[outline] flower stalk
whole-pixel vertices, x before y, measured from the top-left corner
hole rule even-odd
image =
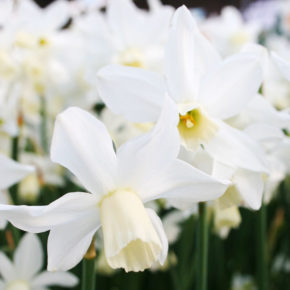
[[[48,153],[49,151],[48,136],[47,131],[48,133],[47,114],[46,105],[46,101],[44,96],[41,96],[40,98],[41,106],[40,110],[41,120],[40,130],[41,142],[42,148],[45,153]]]
[[[96,253],[94,243],[95,243],[95,239],[93,238],[90,246],[87,252],[84,257],[82,264],[82,290],[95,290],[95,261]]]
[[[197,289],[200,290],[206,290],[207,288],[207,282],[208,260],[208,232],[207,211],[207,206],[205,202],[200,202],[198,206],[199,208],[199,214],[198,235],[198,240],[197,247],[198,251],[197,253],[198,257],[197,278]]]
[[[267,217],[266,212],[266,206],[263,202],[260,209],[257,213],[257,263],[258,285],[258,289],[261,290],[267,290],[268,279],[267,266],[267,244],[266,235],[267,237],[266,230],[267,232],[266,225],[266,221]]]

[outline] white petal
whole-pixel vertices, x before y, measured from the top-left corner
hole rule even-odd
[[[278,68],[282,75],[286,80],[290,81],[290,63],[285,60],[279,56],[279,55],[274,52],[272,52],[271,55],[272,59],[274,62],[274,63]]]
[[[43,265],[43,251],[41,243],[39,239],[36,235],[32,234],[25,234],[21,240],[14,254],[14,264],[16,265],[16,269],[19,279],[27,280],[31,279],[34,275],[40,271]]]
[[[0,189],[5,189],[9,187],[15,183],[19,181],[30,173],[34,171],[34,167],[26,165],[22,165],[19,163],[9,158],[2,154],[0,154]]]
[[[255,171],[260,172],[268,172],[265,155],[264,155],[262,147],[259,144],[244,133],[236,129],[229,126],[222,122],[218,122],[219,129],[215,137],[210,140],[207,144],[204,144],[205,149],[211,154],[211,156],[220,162],[230,166],[234,168],[241,168]]]
[[[45,8],[42,12],[42,8],[41,10],[42,14],[42,22],[43,30],[45,26],[45,29],[51,28],[49,29],[53,30],[60,29],[69,19],[69,7],[66,1],[61,0],[52,3]]]
[[[169,92],[173,99],[179,102],[193,101],[197,99],[200,78],[206,70],[214,64],[215,66],[219,61],[219,57],[216,52],[198,30],[197,26],[189,10],[184,6],[177,9],[174,15],[172,28],[169,35],[169,39],[166,48],[166,74],[168,81]]]
[[[116,158],[113,147],[112,141],[104,125],[90,114],[85,111],[78,108],[72,107],[59,114],[56,121],[51,146],[51,159],[69,169],[81,182],[89,191],[95,194],[101,195],[111,190],[114,186],[114,179],[116,172]]]
[[[50,286],[57,285],[55,286],[69,287],[73,287],[77,285],[78,283],[78,278],[74,275],[72,273],[66,272],[47,272],[45,271],[35,277],[31,283],[32,287]]]
[[[108,23],[112,31],[117,39],[119,43],[117,44],[124,46],[129,46],[140,42],[142,38],[139,32],[144,30],[141,27],[142,22],[142,17],[141,15],[143,11],[138,11],[137,7],[135,7],[132,1],[126,0],[120,0],[118,1],[108,1],[107,7],[107,11]],[[134,25],[131,24],[134,23]]]
[[[249,123],[263,123],[281,128],[289,128],[290,126],[290,114],[282,111],[279,111],[273,107],[271,103],[266,99],[260,95],[257,94],[249,104],[245,110],[245,114],[247,114]]]
[[[105,103],[114,113],[123,115],[132,122],[148,122],[150,121],[155,122],[160,114],[164,100],[165,86],[163,78],[156,73],[137,68],[115,65],[110,65],[98,71],[98,92]]]
[[[285,137],[285,135],[282,130],[274,126],[273,126],[266,124],[253,124],[249,126],[244,130],[245,133],[255,140],[259,142],[263,142],[263,145],[265,144],[264,142],[278,142],[282,141]]]
[[[169,199],[174,206],[179,207],[190,207],[193,203],[217,199],[219,197],[224,193],[229,183],[226,181],[220,181],[206,174],[183,161],[179,160],[175,160],[170,167],[166,169],[164,168],[160,173],[149,180],[142,186],[142,196],[146,202],[153,199],[164,198]]]
[[[260,63],[259,58],[247,53],[242,53],[231,57],[226,60],[212,73],[205,78],[202,83],[200,100],[204,105],[210,116],[222,119],[231,117],[239,113],[257,93],[262,81],[262,69]]]
[[[48,253],[48,265],[47,267],[48,271],[65,271],[70,269],[77,265],[81,260],[85,254],[89,247],[92,240],[93,236],[97,230],[100,226],[99,216],[98,212],[97,205],[95,205],[95,209],[85,212],[80,216],[73,221],[51,229],[48,239],[48,243],[47,247]]]
[[[168,251],[168,240],[162,224],[162,222],[161,220],[154,210],[150,208],[146,208],[147,213],[158,235],[161,242],[162,247],[162,251],[159,258],[159,262],[162,266],[163,265],[167,257]]]
[[[58,199],[47,206],[20,206],[0,205],[0,210],[1,216],[11,222],[16,227],[29,232],[37,233],[47,231],[52,228],[68,222],[71,222],[83,215],[83,213],[94,212],[96,208],[98,200],[94,194],[76,192],[74,193],[69,193]]]
[[[233,183],[237,188],[238,189],[240,194],[248,206],[255,210],[259,209],[261,205],[264,186],[264,185],[261,174],[252,171],[239,169],[235,174],[234,178],[233,179]]]
[[[14,266],[4,253],[0,252],[0,272],[2,277],[3,277],[5,281],[13,280],[16,275]]]
[[[177,128],[178,114],[176,106],[168,96],[164,105],[163,110],[157,123],[150,132],[133,139],[121,146],[118,151],[117,154],[119,170],[119,186],[135,186],[134,188],[137,192],[140,184],[158,172],[163,170],[170,162],[176,158],[179,151],[179,136]]]

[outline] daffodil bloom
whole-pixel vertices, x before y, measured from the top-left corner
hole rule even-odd
[[[200,28],[204,33],[215,45],[222,54],[223,56],[227,56],[237,52],[242,48],[242,46],[248,43],[254,43],[258,41],[258,36],[262,29],[261,24],[256,21],[244,21],[243,17],[241,13],[237,8],[230,6],[225,6],[221,11],[220,15],[207,18],[201,23]]]
[[[149,11],[137,8],[131,0],[108,0],[106,7],[106,12],[97,14],[93,9],[90,12],[75,18],[73,28],[75,32],[80,32],[80,37],[86,36],[85,41],[92,44],[83,48],[89,53],[100,56],[94,58],[103,65],[114,63],[157,71],[163,71],[164,58],[163,47],[165,41],[168,35],[170,20],[174,11],[173,7],[162,5],[159,0],[148,0]],[[91,47],[95,48],[92,51]]]
[[[195,151],[202,146],[214,159],[235,168],[241,168],[261,172],[268,171],[265,162],[265,158],[257,143],[242,132],[227,125],[224,120],[237,115],[249,102],[256,94],[261,84],[262,78],[262,71],[259,57],[249,53],[239,53],[223,61],[215,50],[207,40],[199,31],[189,11],[183,6],[176,11],[174,17],[166,49],[166,73],[165,78],[155,73],[136,68],[114,65],[108,66],[100,70],[98,74],[98,86],[100,95],[108,107],[115,113],[123,115],[132,122],[155,122],[161,110],[165,93],[166,91],[177,106],[179,119],[178,128],[182,143],[188,150]]]
[[[19,244],[14,253],[14,257],[13,262],[9,260],[7,256],[4,253],[0,252],[0,272],[1,276],[0,283],[0,288],[7,290],[48,290],[49,285],[50,286],[74,287],[78,283],[78,279],[73,274],[66,272],[58,272],[52,273],[45,271],[39,273],[43,265],[43,252],[40,240],[35,234],[25,234]]]
[[[90,193],[69,193],[47,206],[26,207],[0,206],[1,215],[17,227],[30,232],[41,232],[50,230],[48,241],[48,270],[66,270],[75,266],[82,258],[86,252],[96,231],[101,227],[104,239],[105,254],[108,264],[113,268],[123,268],[127,271],[141,271],[150,267],[155,262],[163,263],[167,255],[168,243],[160,219],[153,210],[145,208],[143,203],[160,198],[176,199],[189,203],[209,200],[219,197],[226,189],[228,183],[217,180],[201,172],[184,162],[177,159],[179,148],[179,140],[177,128],[178,116],[171,111],[176,109],[168,99],[155,127],[151,131],[124,144],[115,153],[111,139],[104,125],[87,112],[77,108],[69,108],[57,117],[51,148],[51,158],[70,170]]]

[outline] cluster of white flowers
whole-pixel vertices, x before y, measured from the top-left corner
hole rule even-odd
[[[43,10],[31,0],[1,0],[0,5],[0,155],[1,226],[4,230],[8,221],[21,230],[33,233],[50,231],[47,244],[48,256],[48,271],[66,271],[77,265],[85,255],[97,231],[101,228],[106,263],[113,269],[122,268],[126,271],[139,271],[165,263],[168,251],[168,242],[175,242],[179,232],[178,223],[194,213],[198,202],[208,202],[214,221],[214,228],[219,235],[226,237],[230,229],[238,226],[241,222],[240,205],[257,211],[263,203],[270,202],[277,186],[290,171],[290,137],[286,134],[290,126],[290,42],[284,34],[290,34],[290,6],[281,1],[278,11],[282,33],[274,33],[275,21],[267,26],[253,18],[254,8],[247,12],[247,22],[234,7],[225,7],[219,16],[203,19],[197,18],[184,6],[177,9],[163,5],[157,0],[148,0],[149,10],[139,9],[129,0],[87,1],[56,1]],[[71,287],[77,283],[76,277],[66,273],[37,273],[42,267],[42,250],[36,235],[26,234],[14,255],[15,266],[0,252],[0,289],[37,290],[55,284]],[[86,191],[68,193],[47,205],[37,204],[42,186],[64,187],[67,179]],[[162,199],[166,208],[177,208],[164,217],[164,226],[156,213],[158,209],[153,200]],[[17,200],[9,198],[7,188],[21,180]],[[25,260],[30,251],[34,252],[33,259]],[[28,207],[22,203],[34,204]]]

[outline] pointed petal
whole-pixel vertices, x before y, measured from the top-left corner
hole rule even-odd
[[[262,81],[262,69],[260,63],[259,58],[251,54],[245,53],[240,53],[227,59],[212,73],[207,76],[203,81],[201,89],[201,100],[207,111],[210,116],[222,119],[228,118],[236,115],[242,110],[257,93]]]
[[[163,78],[156,73],[136,68],[117,65],[110,65],[101,69],[98,73],[98,92],[105,103],[114,113],[124,115],[129,120],[135,122],[148,122],[150,121],[155,122],[160,114],[164,100],[165,90],[165,86]]]
[[[120,0],[118,1],[108,1],[107,6],[107,11],[108,23],[114,35],[118,42],[119,46],[123,47],[127,46],[131,46],[137,43],[142,42],[142,37],[139,32],[145,30],[140,26],[144,23],[142,21],[143,11],[139,11],[139,9],[134,5],[132,1],[126,0]],[[134,23],[134,25],[131,24]]]
[[[286,80],[290,81],[290,63],[285,60],[279,56],[279,55],[272,51],[271,56],[274,63],[277,67],[282,75]]]
[[[169,199],[172,205],[174,206],[183,208],[184,206],[189,207],[194,203],[203,201],[214,200],[221,196],[225,191],[229,183],[230,182],[218,180],[206,174],[183,161],[179,160],[175,160],[169,168],[163,170],[159,174],[147,181],[148,182],[142,186],[142,196],[145,202],[153,199],[164,198]]]
[[[14,254],[14,263],[16,266],[17,274],[19,278],[24,280],[27,279],[31,279],[34,275],[40,271],[43,265],[43,251],[40,240],[36,235],[32,234],[25,234],[21,240]]]
[[[26,176],[34,171],[34,167],[26,165],[22,165],[19,163],[9,158],[2,154],[0,154],[0,177],[1,175],[0,182],[0,189],[5,189],[16,183]]]
[[[48,265],[47,267],[48,271],[66,271],[72,268],[78,264],[81,260],[85,254],[89,247],[92,240],[93,236],[100,226],[99,214],[96,205],[95,209],[84,213],[72,222],[51,229],[48,239],[48,243],[47,247],[48,251]]]
[[[268,170],[266,162],[266,158],[262,148],[259,144],[244,133],[234,128],[233,128],[222,122],[218,122],[219,129],[215,137],[210,140],[207,144],[204,144],[205,149],[209,152],[210,155],[218,161],[227,165],[234,168],[241,168],[251,170],[258,172],[267,172]]]
[[[138,191],[139,185],[151,176],[162,170],[173,160],[177,157],[180,145],[179,140],[179,136],[177,128],[178,114],[176,106],[169,97],[166,100],[163,110],[157,123],[153,129],[149,132],[131,140],[120,147],[117,153],[119,172],[119,186],[135,186],[134,189]]]
[[[76,276],[71,273],[67,272],[49,272],[45,271],[35,277],[31,283],[32,287],[55,286],[54,285],[58,286],[67,287],[75,287],[78,283],[78,279]]]
[[[258,93],[248,105],[244,112],[241,113],[245,115],[244,119],[249,123],[245,125],[250,125],[254,123],[259,123],[266,124],[277,127],[281,129],[290,127],[290,117],[289,113],[276,110],[269,101],[260,95]]]
[[[0,205],[0,210],[1,216],[11,222],[16,227],[28,232],[37,233],[47,231],[52,228],[68,222],[71,222],[80,217],[85,213],[95,212],[97,206],[98,200],[94,194],[76,192],[74,193],[69,193],[58,199],[47,206],[20,206]]]
[[[51,159],[56,162],[69,169],[91,193],[97,194],[100,196],[114,188],[114,179],[116,172],[116,158],[113,147],[112,141],[104,125],[90,114],[85,111],[75,107],[71,107],[58,115],[55,125],[51,147]]]
[[[159,258],[159,262],[162,266],[163,265],[167,257],[168,251],[168,240],[163,227],[161,219],[159,217],[153,209],[147,208],[146,209],[147,213],[156,231],[161,242],[162,247],[162,251],[160,256]]]
[[[4,279],[6,281],[13,280],[15,276],[15,270],[14,266],[4,253],[0,252],[0,271],[1,275]]]
[[[239,169],[236,173],[233,179],[233,184],[238,188],[239,192],[243,199],[249,207],[257,211],[260,207],[262,202],[262,198],[264,186],[264,182],[263,182],[261,173],[257,173],[252,171]]]
[[[168,84],[170,94],[175,101],[180,102],[196,101],[198,92],[200,79],[206,70],[213,65],[216,65],[219,61],[219,56],[206,39],[201,35],[193,18],[189,10],[184,5],[176,10],[173,18],[173,22],[165,52],[166,52],[166,73]]]

